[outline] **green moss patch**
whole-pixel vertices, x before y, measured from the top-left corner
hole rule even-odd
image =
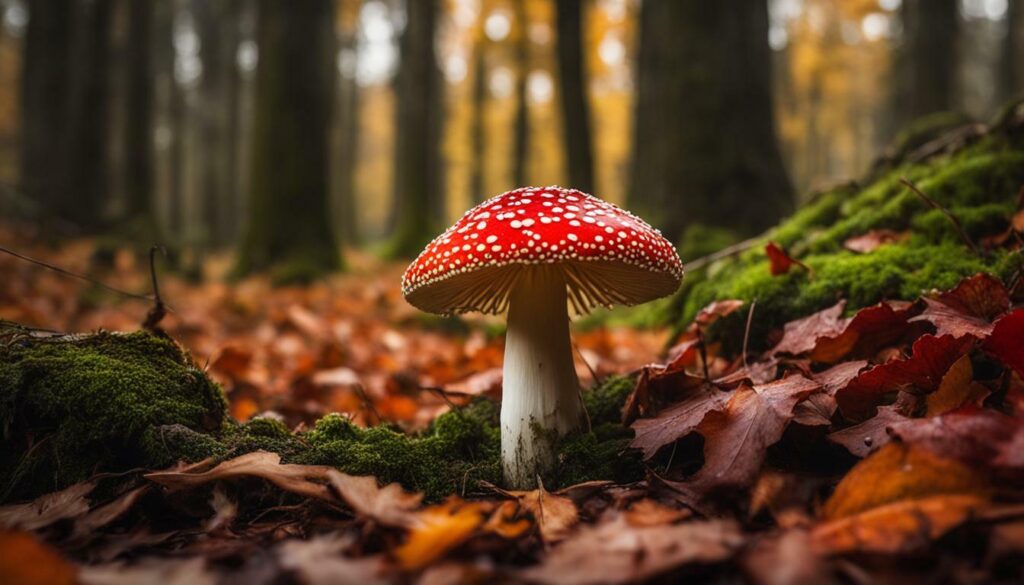
[[[220,388],[206,377],[173,342],[144,333],[94,335],[45,339],[19,334],[4,335],[0,351],[0,415],[4,439],[0,451],[0,501],[29,498],[58,489],[102,472],[165,468],[178,461],[193,462],[212,457],[220,461],[258,450],[277,452],[285,463],[328,465],[354,475],[373,475],[382,483],[397,482],[434,500],[477,490],[479,480],[501,483],[499,405],[490,399],[478,399],[466,407],[441,415],[423,433],[409,434],[389,425],[362,429],[338,413],[323,418],[310,430],[294,432],[272,418],[258,418],[242,424],[230,419]],[[620,409],[634,382],[627,378],[612,378],[584,394],[593,424],[592,430],[561,439],[558,444],[559,466],[544,482],[552,488],[594,479],[629,481],[643,476],[639,459],[626,450],[632,432],[618,423]]]
[[[164,426],[205,433],[218,431],[225,420],[226,404],[220,388],[192,364],[187,355],[173,342],[144,333],[123,334],[103,333],[76,337],[43,338],[10,334],[0,346],[0,423],[4,440],[0,449],[0,500],[57,489],[86,478],[96,471],[118,471],[146,463],[147,459],[142,439],[156,427]]]
[[[939,118],[924,124],[928,140],[907,135],[891,150],[898,154],[887,161],[865,185],[849,184],[818,194],[786,220],[763,236],[763,242],[734,258],[723,260],[686,276],[683,287],[663,313],[663,320],[684,328],[701,308],[717,299],[757,300],[751,343],[764,343],[770,330],[846,298],[848,312],[887,299],[910,300],[931,289],[952,287],[961,278],[981,271],[1007,279],[1024,265],[1019,252],[996,250],[979,255],[969,249],[948,218],[899,182],[904,176],[957,217],[974,242],[1004,230],[1017,207],[1017,196],[1024,182],[1024,132],[1019,117],[1008,116],[995,129],[960,144],[954,151],[916,158],[911,149],[937,137],[953,123]],[[766,242],[774,240],[813,269],[811,274],[797,268],[782,276],[772,277],[764,250]],[[862,255],[844,249],[844,241],[880,228],[905,234],[904,238]],[[724,341],[742,340],[746,311],[741,311],[719,322],[711,336]]]

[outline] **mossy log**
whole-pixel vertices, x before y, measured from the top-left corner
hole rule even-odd
[[[759,243],[737,256],[718,261],[687,275],[681,290],[665,310],[662,320],[684,328],[700,309],[716,299],[757,300],[750,339],[752,346],[763,345],[772,329],[845,299],[848,313],[883,300],[912,300],[928,290],[950,288],[967,275],[985,271],[1005,280],[1020,272],[1024,262],[1019,251],[999,248],[976,254],[941,210],[932,208],[900,181],[906,178],[960,220],[967,235],[975,242],[1005,230],[1018,206],[1019,194],[1024,183],[1024,102],[1008,106],[992,126],[948,124],[948,117],[922,122],[901,136],[863,184],[851,183],[817,194],[791,216],[764,234]],[[764,246],[773,240],[813,270],[793,270],[782,276],[772,276]],[[873,230],[890,230],[903,236],[866,254],[845,249],[844,242]],[[742,340],[747,311],[740,311],[717,324],[712,336],[727,341]]]
[[[29,498],[60,489],[98,473],[165,468],[179,461],[192,462],[211,457],[220,460],[259,450],[277,452],[286,463],[330,465],[351,474],[376,476],[381,483],[397,482],[434,500],[476,489],[479,479],[500,484],[500,442],[497,403],[481,398],[466,407],[441,415],[421,434],[409,434],[388,425],[362,429],[340,414],[327,415],[307,431],[293,432],[273,418],[257,418],[241,424],[230,417],[222,390],[174,342],[145,333],[41,336],[9,324],[0,324],[0,489],[0,502]],[[559,464],[545,485],[560,486],[592,479],[639,480],[643,471],[636,456],[619,456],[629,442],[629,432],[618,423],[618,413],[633,383],[627,378],[613,378],[585,395],[594,430],[564,438],[558,446]]]

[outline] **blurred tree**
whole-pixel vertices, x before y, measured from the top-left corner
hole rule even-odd
[[[486,39],[478,38],[474,46],[473,60],[472,105],[470,136],[471,150],[470,154],[471,164],[469,185],[470,193],[470,201],[479,202],[486,198],[485,186],[487,150],[486,129],[486,110],[488,98],[487,81],[486,46]]]
[[[732,2],[706,2],[699,0],[655,0],[644,2],[641,9],[634,133],[633,163],[630,196],[638,208],[651,215],[670,237],[676,238],[691,223],[726,227],[738,233],[751,234],[767,227],[793,207],[792,189],[776,144],[771,91],[771,55],[767,41],[768,21],[766,0],[739,0]]]
[[[530,52],[528,32],[529,21],[526,9],[526,0],[514,2],[514,61],[516,72],[516,85],[515,89],[516,107],[516,115],[514,125],[513,154],[512,169],[512,183],[515,188],[527,185],[526,171],[529,136],[529,107],[527,91],[527,84],[530,71]]]
[[[587,192],[593,192],[593,158],[590,122],[590,111],[585,73],[583,68],[582,9],[582,0],[555,0],[556,14],[556,49],[560,82],[560,96],[563,121],[563,130],[569,181],[571,187]],[[677,35],[672,31],[666,31],[671,35]]]
[[[1014,96],[1019,94],[1024,87],[1024,29],[1024,0],[1010,0],[1005,17],[1006,23],[1006,31],[1000,57],[998,86],[998,103],[1002,103]]]
[[[108,160],[111,53],[111,32],[113,12],[113,0],[94,0],[90,2],[78,2],[74,7],[76,24],[72,37],[72,68],[70,95],[70,115],[63,143],[67,149],[68,175],[67,190],[71,199],[67,208],[67,217],[82,229],[89,232],[99,231],[103,223],[105,206],[108,201]]]
[[[69,112],[71,58],[71,42],[74,12],[72,0],[32,0],[28,3],[29,19],[24,46],[20,103],[22,121],[20,187],[27,196],[49,215],[66,219],[75,195],[66,188],[66,169],[63,157]]]
[[[395,81],[396,104],[394,177],[395,189],[392,220],[393,238],[390,255],[398,257],[411,257],[419,253],[427,242],[444,227],[446,220],[445,200],[441,174],[442,168],[440,135],[443,122],[442,82],[435,52],[434,41],[437,19],[437,4],[435,0],[406,0],[406,26],[399,41],[400,62]]]
[[[241,274],[268,268],[278,280],[304,280],[342,266],[330,220],[328,201],[328,136],[332,87],[334,0],[260,0],[258,22],[259,61],[257,66],[256,99],[252,149],[253,155],[248,224],[242,243],[236,272]]]
[[[341,230],[342,244],[357,245],[361,242],[356,202],[356,165],[358,157],[359,134],[360,90],[356,75],[356,67],[358,60],[358,19],[363,0],[340,0],[338,5],[340,25],[337,47],[341,69],[339,78],[336,113],[338,124],[338,163],[335,168],[336,210]]]
[[[956,109],[957,42],[959,25],[958,0],[903,0],[901,11],[904,39],[898,53],[894,96],[898,127],[913,119],[931,113]]]
[[[153,169],[154,154],[153,141],[153,99],[152,90],[154,79],[151,45],[151,34],[154,22],[153,2],[126,0],[128,18],[127,61],[125,90],[124,159],[124,187],[126,195],[124,219],[139,224],[153,240],[158,239],[154,231],[156,227]]]

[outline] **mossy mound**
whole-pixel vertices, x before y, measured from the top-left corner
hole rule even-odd
[[[942,211],[932,208],[899,181],[905,177],[959,219],[968,235],[976,243],[1005,229],[1018,204],[1018,195],[1024,182],[1024,113],[1019,105],[985,132],[963,133],[962,127],[946,149],[922,155],[906,145],[912,143],[934,149],[934,127],[948,128],[941,123],[928,125],[930,141],[904,136],[895,151],[903,158],[888,160],[888,169],[861,185],[847,184],[816,195],[795,214],[764,235],[762,242],[736,257],[722,260],[687,275],[679,293],[665,311],[664,320],[684,328],[700,309],[716,299],[757,300],[751,339],[753,345],[765,339],[768,331],[846,298],[848,312],[887,299],[910,300],[933,288],[950,288],[965,276],[984,271],[1006,280],[1024,265],[1020,252],[998,249],[975,254]],[[774,240],[813,269],[812,274],[797,268],[782,276],[771,276],[763,244]],[[873,230],[889,230],[901,234],[901,238],[865,254],[844,249],[845,241]],[[721,321],[711,335],[725,341],[742,339],[746,311],[740,311]]]
[[[173,342],[145,333],[122,334],[106,333],[79,336],[41,337],[5,330],[4,342],[0,346],[0,423],[4,440],[0,449],[0,500],[59,489],[99,471],[119,471],[149,462],[141,440],[153,427],[172,426],[203,433],[216,432],[222,427],[226,414],[226,402],[220,388],[192,363],[186,354]]]
[[[309,431],[293,432],[277,420],[262,417],[240,424],[226,415],[226,403],[220,388],[202,373],[174,342],[144,333],[71,336],[43,338],[5,329],[0,346],[0,418],[4,438],[0,451],[0,501],[29,498],[61,488],[101,472],[118,472],[135,468],[160,469],[179,461],[193,462],[212,457],[220,461],[260,449],[278,453],[286,463],[330,465],[353,475],[373,475],[382,483],[398,482],[435,500],[476,490],[480,480],[501,484],[499,406],[492,400],[478,399],[466,407],[439,416],[423,433],[409,434],[388,425],[362,429],[340,414],[325,416]],[[592,430],[567,437],[558,442],[559,464],[544,484],[552,488],[593,479],[628,481],[642,477],[643,470],[635,454],[625,451],[632,433],[618,423],[620,409],[633,384],[629,378],[613,378],[584,394],[593,425]]]

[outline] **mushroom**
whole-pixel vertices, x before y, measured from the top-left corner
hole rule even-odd
[[[554,441],[582,427],[586,420],[570,345],[568,307],[583,315],[596,306],[634,305],[670,294],[679,287],[684,267],[671,243],[643,220],[618,207],[581,191],[556,187],[525,187],[493,197],[465,213],[455,224],[429,244],[404,273],[401,289],[407,301],[424,311],[441,314],[475,311],[492,314],[507,313],[501,416],[501,455],[504,480],[510,487],[522,489],[534,487],[538,475],[548,471],[555,462]]]

